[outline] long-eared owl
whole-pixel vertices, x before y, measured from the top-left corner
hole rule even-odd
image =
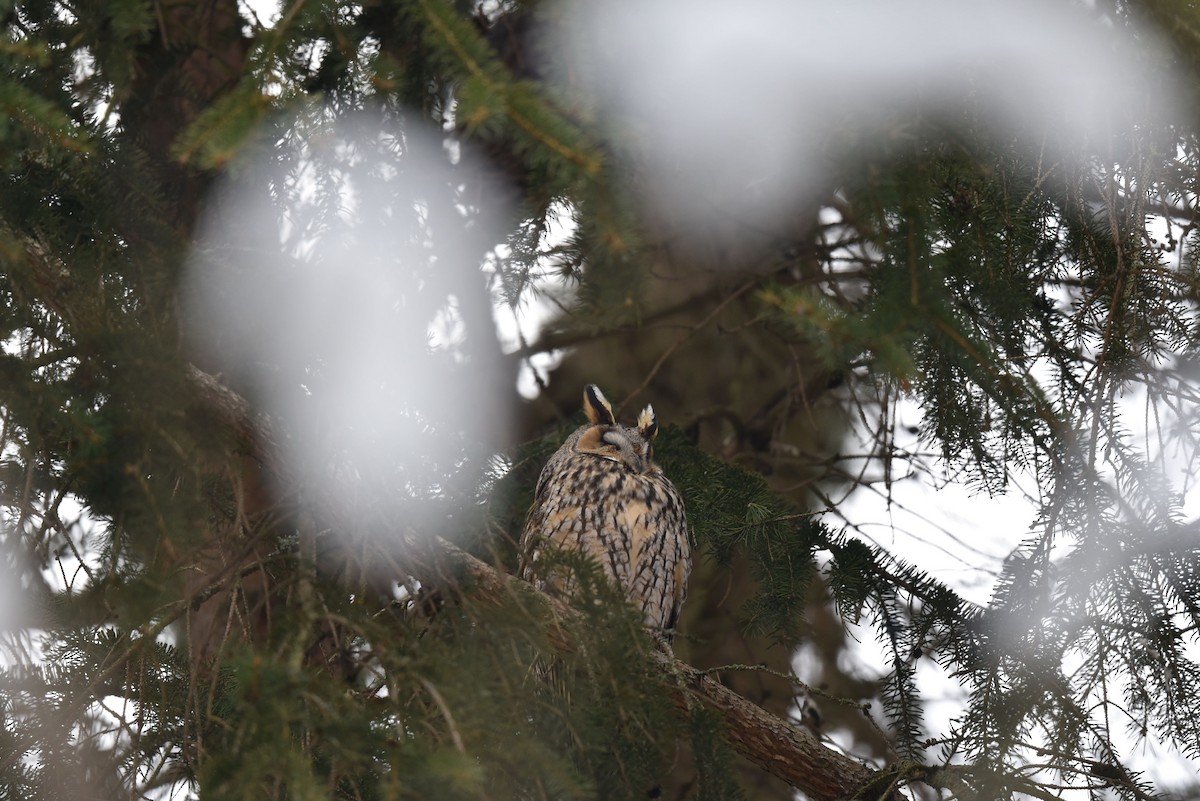
[[[691,549],[682,498],[653,460],[652,443],[659,429],[653,409],[648,405],[640,414],[635,428],[618,425],[610,405],[595,384],[584,388],[584,409],[590,422],[576,430],[550,458],[541,473],[521,541],[522,575],[545,591],[570,593],[571,579],[557,571],[545,576],[537,565],[545,546],[582,551],[594,558],[608,575],[624,588],[631,602],[643,612],[647,626],[669,635],[677,623],[691,566]]]

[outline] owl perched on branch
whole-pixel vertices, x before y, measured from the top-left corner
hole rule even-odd
[[[691,548],[681,495],[653,461],[652,443],[659,425],[650,405],[640,413],[636,427],[618,425],[610,405],[595,384],[584,389],[584,409],[590,422],[575,431],[551,457],[541,473],[521,540],[522,575],[541,589],[557,593],[571,593],[574,580],[561,568],[539,569],[539,559],[547,547],[576,550],[595,558],[603,571],[624,588],[630,600],[642,611],[647,626],[668,637],[677,623],[691,566]]]

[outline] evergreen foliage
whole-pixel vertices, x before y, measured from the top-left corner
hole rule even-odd
[[[461,335],[428,359],[447,381],[499,364],[493,394],[473,400],[483,417],[514,401],[518,359],[503,355],[488,305],[558,301],[553,284],[574,292],[526,356],[573,346],[543,400],[578,371],[621,375],[630,398],[663,398],[656,458],[683,494],[704,575],[693,585],[693,609],[721,607],[737,627],[718,636],[690,614],[674,649],[725,679],[774,670],[790,689],[777,715],[793,714],[802,683],[790,671],[723,660],[724,639],[773,643],[784,656],[823,637],[817,619],[833,610],[841,636],[873,638],[885,667],[851,695],[814,686],[834,731],[875,771],[863,794],[897,788],[916,797],[1145,799],[1170,790],[1134,766],[1147,742],[1200,761],[1200,530],[1183,500],[1196,468],[1199,145],[1193,116],[1136,127],[1120,148],[1047,164],[1014,141],[914,114],[903,144],[883,145],[840,171],[813,218],[761,253],[727,255],[726,273],[681,266],[668,223],[642,214],[630,143],[598,121],[588,103],[537,68],[534,19],[554,18],[554,3],[417,0],[286,3],[270,24],[234,0],[71,4],[39,0],[0,6],[0,585],[0,682],[0,798],[577,799],[787,797],[791,789],[753,789],[726,720],[663,667],[658,644],[591,562],[561,553],[581,579],[568,611],[517,580],[490,591],[456,566],[443,535],[502,572],[516,572],[516,543],[540,468],[573,426],[548,424],[530,404],[524,433],[476,454],[477,422],[447,420],[405,376],[387,376],[389,409],[427,441],[448,443],[442,459],[361,477],[358,495],[302,490],[272,460],[271,447],[301,433],[258,409],[261,385],[196,364],[181,295],[188,263],[236,271],[235,249],[261,246],[260,220],[235,220],[226,242],[204,237],[204,210],[218,205],[217,181],[253,186],[293,236],[282,271],[330,264],[318,246],[344,234],[346,174],[378,192],[351,224],[386,226],[404,320],[420,336],[449,308]],[[838,494],[853,484],[891,496],[902,469],[951,475],[982,493],[1002,493],[1014,475],[1032,475],[1039,507],[1033,531],[1016,531],[988,604],[973,604],[938,577],[838,518]],[[259,372],[313,405],[327,401],[342,376],[319,340]],[[1148,0],[1110,10],[1113,26],[1144,13],[1170,37],[1169,57],[1194,74],[1200,56],[1191,13]],[[444,136],[447,174],[435,196],[412,195],[417,130]],[[400,135],[319,151],[341,119],[367,110]],[[923,668],[936,664],[964,696],[960,718],[931,721]],[[371,511],[384,494],[439,518],[433,533]],[[873,483],[841,444],[850,427],[869,432]],[[900,404],[920,407],[919,446],[897,435]],[[485,269],[437,260],[446,239],[462,242]],[[461,147],[486,154],[488,165],[471,172]],[[749,600],[729,590],[745,565]],[[484,221],[492,206],[510,209],[495,226]]]

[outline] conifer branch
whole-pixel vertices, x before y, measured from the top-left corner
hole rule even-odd
[[[518,108],[517,98],[512,91],[492,74],[484,60],[486,54],[472,51],[482,43],[469,40],[471,32],[458,20],[448,5],[443,6],[429,0],[418,0],[429,23],[438,33],[466,70],[487,89],[490,96],[504,98],[504,113],[524,133],[559,156],[581,168],[587,176],[593,177],[599,173],[601,166],[599,157],[576,148],[546,130]]]

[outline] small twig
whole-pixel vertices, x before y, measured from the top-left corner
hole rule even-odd
[[[701,320],[666,349],[647,374],[641,384],[622,400],[618,407],[624,407],[634,398],[643,392],[672,355],[689,339],[702,329],[725,309],[730,304],[746,292],[759,284],[758,279],[744,283],[719,303]]]

